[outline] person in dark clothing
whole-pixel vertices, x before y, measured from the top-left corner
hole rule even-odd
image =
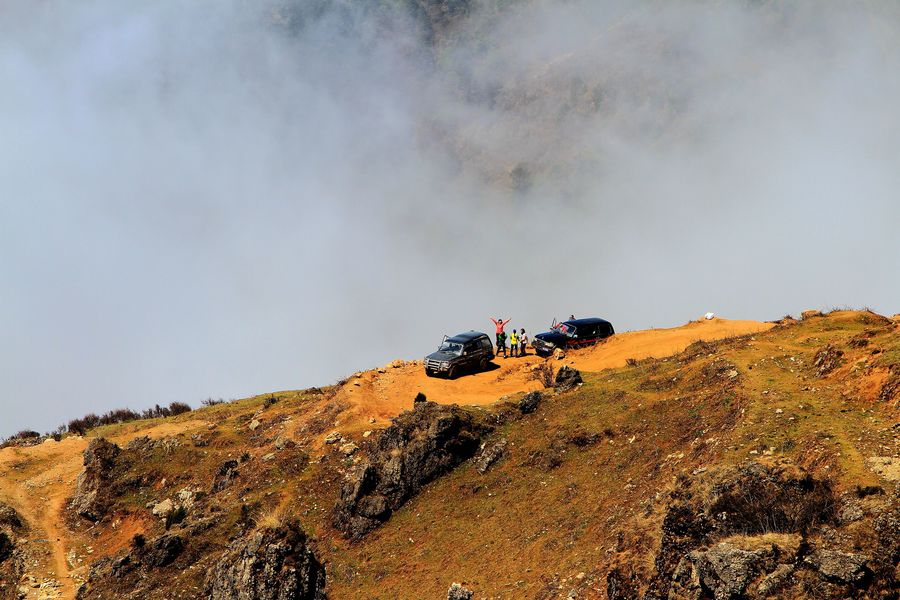
[[[502,352],[504,358],[507,358],[506,339],[507,336],[506,333],[501,331],[502,332],[497,333],[497,356]]]

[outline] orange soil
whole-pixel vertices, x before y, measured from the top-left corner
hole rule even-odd
[[[628,358],[662,357],[678,353],[694,342],[700,340],[709,341],[728,337],[766,331],[775,325],[768,322],[716,319],[691,322],[681,327],[630,332],[618,334],[604,343],[593,347],[568,352],[564,360],[543,359],[532,354],[524,358],[494,359],[499,368],[490,371],[464,376],[454,381],[427,377],[420,361],[413,361],[396,368],[390,366],[357,374],[338,392],[336,399],[350,404],[353,408],[338,420],[343,429],[356,429],[373,419],[382,424],[405,409],[411,409],[415,395],[421,391],[430,400],[445,404],[487,405],[514,394],[540,389],[542,385],[531,379],[530,366],[549,360],[556,366],[567,364],[586,372],[594,372],[624,366]]]
[[[39,579],[52,578],[60,582],[60,599],[75,599],[76,587],[66,557],[73,543],[66,539],[67,533],[63,518],[64,504],[74,492],[77,478],[83,467],[82,454],[90,439],[72,435],[59,442],[48,440],[41,444],[29,447],[11,447],[0,450],[0,499],[14,507],[27,522],[30,529],[28,540],[45,540],[50,550],[49,556],[39,558],[39,565],[28,564],[26,571]],[[165,422],[139,431],[137,424],[123,427],[128,431],[109,438],[116,443],[124,444],[138,436],[162,437],[174,435],[189,429],[206,426],[206,421],[190,420],[179,422]],[[36,597],[45,590],[33,589],[29,592]]]

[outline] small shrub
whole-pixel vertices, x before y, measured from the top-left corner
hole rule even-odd
[[[275,395],[271,395],[265,399],[263,403],[263,409],[267,409],[276,404],[279,400]]]
[[[222,399],[214,399],[210,397],[202,401],[202,405],[206,407],[216,406],[217,405],[223,404],[226,402]]]
[[[530,379],[538,381],[542,384],[544,388],[550,388],[554,386],[554,375],[555,375],[553,367],[549,362],[544,362],[536,367],[530,374]]]
[[[189,404],[181,402],[176,402],[171,403],[168,408],[169,412],[169,416],[174,416],[193,411]]]
[[[134,535],[131,541],[132,547],[136,549],[142,548],[145,546],[146,542],[145,536],[139,533]]]

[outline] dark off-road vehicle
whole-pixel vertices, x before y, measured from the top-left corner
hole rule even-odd
[[[453,379],[465,371],[482,371],[487,370],[494,355],[493,345],[488,335],[481,332],[471,331],[450,337],[445,337],[437,351],[430,354],[424,358],[425,371],[428,376],[433,376],[441,374]]]
[[[608,321],[597,318],[572,319],[561,323],[554,323],[550,331],[542,333],[536,335],[532,344],[537,355],[548,356],[557,348],[567,349],[580,347],[594,344],[615,334],[613,327]]]

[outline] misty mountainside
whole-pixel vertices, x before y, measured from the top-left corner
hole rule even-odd
[[[25,428],[43,431],[88,413],[209,397],[245,397],[259,390],[304,388],[342,377],[348,365],[369,366],[421,354],[444,334],[487,326],[487,305],[532,330],[563,314],[600,314],[624,330],[676,324],[697,311],[714,309],[759,320],[819,302],[891,311],[898,280],[870,274],[898,272],[900,117],[900,12],[895,2],[640,0],[173,0],[127,5],[108,0],[78,2],[9,0],[0,11],[0,81],[9,82],[1,98],[0,251],[0,280],[13,284],[0,300],[9,330],[2,395],[10,399],[0,436]],[[478,289],[478,293],[448,293],[457,281]]]
[[[450,381],[425,378],[421,361],[398,361],[321,388],[280,392],[209,406],[174,416],[99,427],[80,435],[19,442],[0,451],[0,598],[158,599],[527,598],[686,600],[897,598],[900,582],[900,322],[868,311],[809,312],[800,320],[787,317],[775,323],[695,322],[676,329],[618,334],[600,345],[549,358],[496,359],[499,369]],[[496,382],[513,382],[517,391],[465,405],[445,404],[436,389],[491,397]],[[672,355],[660,350],[664,338],[685,339]]]

